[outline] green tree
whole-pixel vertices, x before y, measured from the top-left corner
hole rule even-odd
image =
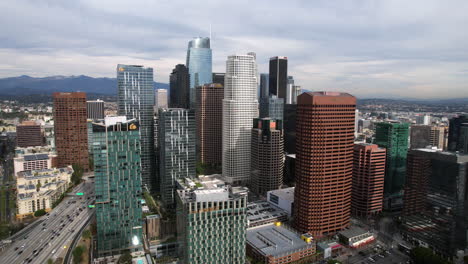
[[[415,247],[417,248],[413,248],[410,252],[410,256],[414,264],[449,264],[452,262],[450,262],[438,255],[434,254],[432,250],[428,248],[420,247]]]
[[[89,166],[90,170],[94,171],[94,160],[92,156],[90,154],[89,159]]]
[[[53,260],[49,258],[47,261],[47,264],[53,264]]]
[[[464,256],[464,263],[467,264],[468,264],[468,256]]]
[[[37,210],[34,214],[35,217],[39,217],[45,215],[46,213],[47,212],[43,209],[39,209],[41,210]]]
[[[130,253],[130,251],[125,251],[120,257],[118,261],[118,264],[132,264],[132,257]]]
[[[341,264],[341,262],[337,260],[335,260],[331,259],[333,260],[328,260],[327,264]]]
[[[88,239],[91,238],[91,231],[88,229],[84,231],[82,236],[84,239]]]
[[[73,164],[72,167],[74,171],[72,175],[71,180],[74,185],[78,185],[81,181],[83,176],[84,171],[82,166],[78,164]]]
[[[78,246],[72,251],[73,259],[73,263],[78,264],[82,262],[83,258],[83,253],[85,252],[85,248],[82,246]]]

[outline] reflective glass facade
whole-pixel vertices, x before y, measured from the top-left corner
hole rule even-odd
[[[118,254],[123,250],[128,249],[136,251],[142,248],[142,210],[140,202],[142,197],[141,178],[140,140],[139,125],[136,121],[125,122],[112,125],[93,124],[93,144],[96,202],[97,238],[97,249],[99,257]]]
[[[140,123],[141,148],[141,168],[142,184],[154,191],[158,190],[158,186],[154,176],[154,166],[155,162],[154,151],[154,126],[153,113],[154,101],[153,76],[153,69],[135,65],[123,65],[119,64],[117,68],[118,94],[118,115],[125,116],[129,119],[135,118]]]
[[[188,46],[186,64],[189,70],[190,80],[190,100],[192,109],[195,105],[195,95],[196,93],[195,88],[198,86],[210,83],[212,83],[212,51],[210,47],[210,39],[206,37],[205,38],[197,37],[189,42]]]
[[[283,98],[279,98],[274,97],[270,98],[260,98],[260,118],[266,118],[268,117],[277,120],[283,120],[284,100]]]

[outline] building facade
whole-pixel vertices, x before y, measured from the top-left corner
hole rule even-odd
[[[462,147],[460,140],[461,134],[461,128],[464,124],[468,124],[468,115],[460,115],[460,116],[452,118],[449,123],[448,138],[448,150],[451,151],[459,151]]]
[[[288,70],[287,66],[288,62],[287,57],[281,57],[278,56],[270,58],[269,64],[269,96],[273,95],[286,100],[287,96],[287,90],[288,76],[287,74]]]
[[[44,145],[44,137],[42,132],[41,125],[37,123],[34,121],[25,121],[20,124],[16,126],[16,131],[17,145],[18,147],[22,147],[39,146]]]
[[[154,172],[155,159],[154,148],[154,125],[153,114],[154,108],[153,69],[137,65],[126,65],[118,64],[117,69],[118,93],[118,116],[126,116],[127,120],[135,119],[138,121],[141,140],[141,150],[140,154],[141,162],[141,170],[142,186],[154,191],[159,189]]]
[[[107,117],[104,124],[93,124],[93,148],[95,181],[97,234],[97,257],[102,257],[122,254],[123,250],[138,251],[142,249],[142,209],[141,202],[142,196],[141,161],[140,152],[141,147],[140,128],[139,123],[135,120],[127,121],[124,116],[119,118]]]
[[[221,84],[224,88],[224,85],[225,73],[213,73],[212,75],[212,79],[213,83],[216,83]]]
[[[296,122],[297,108],[297,104],[287,104],[285,105],[284,106],[284,123],[285,145],[285,152],[289,154],[295,154],[296,152]]]
[[[370,217],[378,214],[382,211],[384,194],[384,181],[385,171],[386,149],[380,148],[374,144],[361,143],[354,145],[353,175],[352,182],[352,189],[351,210],[354,215],[365,217]]]
[[[251,187],[253,192],[265,196],[268,191],[279,189],[283,183],[284,157],[284,142],[282,124],[281,120],[263,118],[261,119],[254,119],[251,138]]]
[[[258,117],[257,84],[258,86],[257,75],[256,55],[253,52],[246,55],[235,55],[229,56],[226,65],[226,73],[223,104],[223,124],[222,165],[223,175],[229,183],[235,185],[248,183],[250,179],[250,160],[252,119]]]
[[[405,182],[406,172],[406,158],[408,149],[409,123],[399,123],[381,122],[375,124],[375,143],[379,146],[387,149],[386,167],[384,189],[384,209],[392,211],[397,211],[402,209],[402,199],[403,187]]]
[[[196,103],[195,101],[196,87],[206,84],[212,83],[212,51],[210,47],[210,39],[207,37],[197,37],[190,41],[189,40],[188,46],[186,62],[190,77],[190,107],[194,108]]]
[[[197,179],[179,179],[177,183],[178,185],[177,198],[177,226],[182,263],[187,264],[216,264],[220,263],[241,264],[245,264],[245,257],[246,253],[245,249],[247,218],[246,207],[247,209],[247,189],[243,188],[232,188],[216,177],[212,176],[205,176]]]
[[[284,103],[284,99],[282,98],[278,98],[275,96],[267,98],[260,98],[259,105],[260,103],[259,113],[259,117],[262,118],[270,118],[278,120],[283,120]]]
[[[177,64],[173,70],[170,76],[170,93],[169,108],[179,108],[190,109],[190,82],[189,71],[187,67],[182,64]]]
[[[353,159],[354,125],[356,102],[356,98],[346,93],[330,92],[308,92],[299,96],[297,105],[296,176],[294,211],[294,224],[299,231],[312,234],[314,236],[321,236],[335,233],[349,226],[351,206],[351,194]]]
[[[197,105],[195,114],[196,118],[197,134],[197,148],[198,156],[197,160],[202,163],[214,166],[220,166],[222,161],[222,140],[222,105],[224,94],[224,89],[222,85],[218,83],[214,83],[197,87],[197,98],[196,96]]]
[[[446,130],[445,127],[432,126],[422,125],[412,125],[410,128],[410,148],[413,149],[420,148],[424,148],[430,146],[436,147],[440,149],[446,149],[445,138],[445,134]]]
[[[88,147],[87,131],[86,98],[86,94],[82,92],[74,92],[70,93],[53,93],[54,109],[54,129],[56,149],[58,161],[58,167],[64,167],[76,164],[82,166],[85,171],[89,170]]]
[[[196,174],[196,132],[194,111],[189,109],[159,109],[159,129],[158,133],[159,145],[159,159],[161,194],[161,199],[165,206],[170,207],[174,207],[175,203],[176,187],[176,183],[177,179],[186,178],[195,178]]]
[[[267,73],[261,73],[260,75],[259,98],[260,100],[264,98],[269,98],[269,74]]]
[[[103,101],[99,99],[92,101],[88,101],[86,102],[87,106],[87,119],[97,120],[100,119],[104,119],[105,115],[104,110],[104,101]]]
[[[14,158],[14,174],[15,176],[21,171],[39,170],[52,168],[53,160],[54,159],[56,159],[56,155],[45,153],[41,153],[43,154],[35,154],[25,155],[18,157]]]
[[[73,170],[70,166],[63,168],[55,168],[35,170],[22,171],[17,174],[16,181],[17,197],[16,202],[17,210],[16,217],[19,219],[23,219],[24,217],[33,215],[35,211],[43,209],[47,212],[51,210],[55,202],[59,200],[61,195],[67,190],[70,184]]]
[[[404,201],[405,208],[402,223],[403,237],[417,245],[428,247],[444,257],[456,257],[458,250],[464,250],[467,246],[467,237],[468,221],[466,215],[466,197],[468,196],[466,183],[468,179],[468,155],[431,149],[416,149],[408,152],[408,167],[407,182],[405,186]]]
[[[155,108],[154,106],[155,112],[160,108],[168,108],[168,101],[167,90],[165,89],[156,89],[155,92]]]

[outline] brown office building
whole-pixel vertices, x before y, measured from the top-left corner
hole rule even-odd
[[[296,127],[296,183],[294,209],[294,223],[296,228],[302,232],[311,234],[316,237],[333,234],[349,226],[351,206],[351,195],[353,156],[356,98],[350,94],[335,92],[311,92],[302,94],[298,97]]]
[[[222,101],[224,97],[224,89],[222,85],[217,83],[207,84],[196,88],[196,100],[197,104],[196,111],[197,139],[198,161],[207,164],[216,166],[221,165],[222,159]]]
[[[404,202],[403,215],[411,215],[425,210],[426,202],[428,180],[431,173],[431,161],[425,154],[425,150],[418,149],[416,150],[410,150],[407,155],[407,167],[405,187],[404,196]]]
[[[284,155],[284,142],[282,124],[282,120],[278,120],[267,118],[256,119],[254,120],[251,137],[251,187],[254,192],[260,195],[266,195],[267,191],[279,189],[283,183]]]
[[[39,146],[43,145],[43,135],[41,130],[41,126],[34,121],[25,121],[16,126],[17,145],[18,147],[22,147]]]
[[[446,138],[445,140],[446,129],[445,127],[422,125],[412,125],[410,129],[410,149],[422,148],[426,148],[428,146],[438,147],[436,148],[440,149],[446,149]]]
[[[82,92],[77,92],[65,93],[57,92],[53,94],[54,108],[54,122],[56,149],[59,167],[64,167],[69,165],[80,164],[86,172],[89,168],[88,151],[88,146],[86,102],[86,94]]]
[[[353,165],[352,188],[351,210],[354,215],[365,217],[373,216],[381,212],[384,198],[384,180],[385,172],[386,150],[385,148],[379,148],[378,145],[372,144],[362,143],[354,145],[354,160]]]

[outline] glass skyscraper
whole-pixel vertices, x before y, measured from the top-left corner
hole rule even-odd
[[[123,250],[139,251],[142,247],[142,210],[140,202],[142,194],[141,183],[140,134],[138,121],[133,120],[128,121],[123,117],[107,117],[104,124],[93,124],[93,144],[96,202],[97,238],[97,247],[98,257],[121,254]]]
[[[118,115],[125,116],[129,119],[136,119],[140,125],[141,147],[141,169],[142,185],[148,187],[151,191],[156,191],[158,186],[154,176],[154,167],[155,162],[154,151],[154,125],[153,114],[154,100],[153,77],[153,69],[137,65],[123,65],[119,64],[117,68],[118,94]]]
[[[283,98],[278,98],[275,96],[268,98],[260,98],[260,108],[259,115],[260,113],[260,118],[271,118],[277,120],[283,120],[284,100]]]
[[[193,110],[177,108],[177,109],[170,108],[168,109],[159,109],[158,117],[159,119],[158,135],[159,145],[159,164],[161,187],[161,198],[164,204],[168,207],[174,207],[175,203],[175,180],[182,178],[194,178],[196,175],[196,155],[195,151],[196,141],[196,137],[195,114]]]
[[[206,37],[197,37],[189,42],[188,47],[187,53],[186,64],[189,70],[190,80],[190,96],[191,108],[194,108],[195,104],[195,95],[196,93],[195,88],[198,86],[210,83],[212,83],[212,51],[210,47],[210,39]]]

